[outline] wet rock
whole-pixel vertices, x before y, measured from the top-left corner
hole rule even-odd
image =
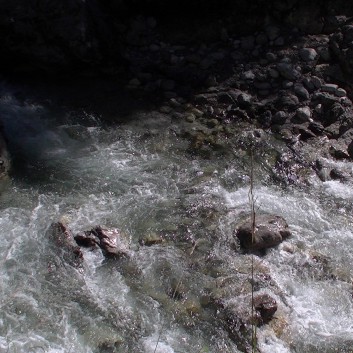
[[[265,324],[269,322],[273,317],[277,310],[277,304],[276,300],[269,295],[267,294],[262,294],[254,296],[254,299],[253,304],[255,309],[260,315],[259,314],[260,320],[259,325]]]
[[[97,226],[97,227],[91,230],[91,233],[95,235],[99,240],[99,246],[107,257],[119,258],[124,257],[130,257],[130,253],[129,246],[128,242],[126,238],[119,230],[114,228],[112,229],[102,228],[101,226]]]
[[[350,158],[350,154],[349,154],[347,145],[344,142],[336,140],[332,140],[331,143],[331,145],[329,149],[329,153],[335,158],[338,159],[348,159]]]
[[[256,215],[255,220],[254,234],[252,234],[252,227],[253,225],[251,219],[249,219],[240,226],[236,232],[236,235],[239,240],[242,247],[249,250],[264,250],[278,245],[286,238],[290,236],[290,232],[288,228],[288,224],[283,217],[274,215],[263,214],[261,215]]]
[[[90,231],[85,231],[87,232],[81,232],[74,236],[74,239],[78,245],[84,247],[95,248],[98,244],[99,243],[97,239]]]
[[[74,240],[73,234],[65,224],[61,222],[52,223],[49,229],[48,234],[50,239],[62,256],[65,261],[71,265],[75,267],[79,266],[83,260],[83,255],[80,249],[77,245]]]
[[[157,244],[161,244],[165,241],[164,240],[161,236],[156,233],[153,232],[146,235],[139,241],[140,245],[148,246],[152,246]]]
[[[348,152],[350,158],[353,159],[353,139],[348,146],[347,148],[347,152]]]

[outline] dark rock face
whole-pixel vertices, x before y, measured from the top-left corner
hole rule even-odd
[[[236,233],[236,235],[239,240],[242,247],[249,250],[264,250],[268,248],[274,247],[278,245],[286,238],[290,236],[290,232],[288,228],[288,225],[284,218],[279,216],[273,215],[268,215],[256,215],[255,221],[255,225],[254,238],[252,235],[252,221],[248,220],[239,227]]]
[[[201,33],[220,37],[225,41],[229,40],[228,32],[248,33],[258,30],[260,26],[265,26],[265,19],[269,18],[285,25],[295,26],[307,33],[317,33],[323,30],[335,30],[345,22],[336,16],[343,13],[347,16],[353,14],[348,2],[328,0],[322,1],[319,7],[314,0],[303,2],[296,0],[287,1],[273,0],[269,1],[259,0],[250,3],[244,0],[239,1],[223,0],[198,0],[171,2],[156,0],[107,0],[103,1],[93,0],[66,0],[62,1],[42,0],[16,0],[0,2],[0,37],[3,54],[1,60],[10,66],[22,67],[22,70],[45,70],[49,72],[59,72],[66,69],[77,70],[87,67],[116,65],[130,54],[126,49],[127,45],[138,46],[152,44],[157,52],[159,47],[149,40],[150,34],[159,23],[163,25],[173,22],[178,28],[181,18],[187,25],[204,24]],[[344,51],[351,36],[349,27],[335,41],[341,54],[342,60],[349,58],[349,53]],[[252,50],[255,44],[264,44],[268,39],[263,35],[256,38],[250,36],[242,41],[242,48]],[[294,80],[299,74],[289,66],[283,65],[280,69],[282,75]],[[277,45],[281,45],[283,40],[276,31],[268,28],[268,37]],[[317,55],[312,51],[302,53],[308,62]],[[205,68],[212,64],[212,60],[204,59],[201,66]],[[222,26],[216,24],[220,18],[225,20]],[[141,14],[145,19],[137,19]],[[199,30],[202,26],[196,26]]]
[[[12,61],[18,66],[23,66],[24,70],[28,68],[44,69],[54,71],[60,71],[68,67],[74,68],[83,65],[95,65],[101,62],[102,56],[109,56],[115,48],[109,47],[113,44],[111,39],[113,31],[110,19],[103,13],[100,5],[94,0],[87,1],[67,0],[58,2],[46,0],[36,1],[18,1],[0,3],[0,25],[2,46],[4,55],[3,60]]]
[[[2,184],[8,177],[8,173],[10,169],[10,160],[5,139],[2,135],[2,132],[0,127],[0,184]]]

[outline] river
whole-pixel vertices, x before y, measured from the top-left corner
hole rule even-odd
[[[250,279],[250,255],[243,254],[237,246],[234,235],[239,220],[250,210],[248,197],[250,165],[248,154],[236,150],[227,155],[216,154],[208,158],[190,153],[188,141],[179,134],[182,123],[166,114],[151,112],[135,112],[129,121],[106,125],[102,117],[79,110],[54,109],[42,103],[17,99],[10,91],[3,90],[0,102],[0,114],[13,158],[13,169],[10,181],[0,196],[0,277],[0,352],[96,353],[115,352],[175,353],[240,352],[240,347],[230,337],[217,310],[203,303],[209,292],[216,293],[226,303],[243,301],[242,289]],[[313,175],[309,178],[307,186],[279,185],[267,174],[268,166],[265,159],[254,157],[256,212],[268,212],[284,216],[293,235],[277,248],[269,250],[265,256],[255,258],[259,273],[271,279],[259,289],[275,298],[278,305],[277,313],[270,324],[261,326],[257,331],[259,351],[263,353],[314,353],[353,352],[353,324],[352,273],[353,247],[352,182],[322,181]],[[99,250],[93,251],[85,249],[83,267],[75,268],[65,262],[59,250],[50,241],[48,234],[51,223],[63,221],[75,233],[100,225],[120,229],[129,240],[132,255],[129,260],[107,261]],[[175,281],[185,287],[185,297],[177,300],[171,298],[170,291]],[[142,246],[140,240],[147,237],[162,237],[164,242],[150,246]],[[353,162],[325,161],[352,173]],[[273,141],[269,140],[264,148],[269,154]]]

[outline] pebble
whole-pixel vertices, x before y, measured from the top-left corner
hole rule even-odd
[[[267,54],[266,52],[266,59],[270,62],[275,62],[277,60],[277,56],[273,53],[272,52],[268,52]]]
[[[291,64],[284,62],[282,62],[277,64],[277,68],[282,77],[283,77],[291,81],[296,80],[300,75],[299,71],[294,68],[293,67]]]
[[[278,78],[279,76],[279,75],[278,71],[272,68],[269,70],[269,75],[273,78]]]
[[[273,78],[278,78],[279,76],[279,74],[277,70],[271,68],[268,73],[269,73],[269,75]]]
[[[255,77],[255,73],[254,75],[253,71],[249,70],[244,72],[243,71],[242,78],[248,80],[253,80]]]
[[[309,91],[313,91],[315,90],[315,86],[312,81],[310,77],[306,77],[303,79],[303,83],[305,86]]]
[[[315,49],[311,48],[302,48],[299,52],[299,54],[302,60],[306,62],[314,61],[317,58],[318,54]]]
[[[344,89],[340,88],[339,88],[335,91],[335,95],[338,97],[345,97],[347,93]]]
[[[303,85],[299,84],[296,84],[294,87],[294,91],[295,93],[298,97],[306,100],[310,98],[310,96],[309,92],[305,89]]]
[[[312,76],[311,79],[311,81],[314,85],[316,89],[320,89],[322,85],[322,83],[319,77],[315,76]]]
[[[288,81],[283,81],[282,86],[283,88],[287,89],[292,88],[294,84],[292,83],[294,82]]]

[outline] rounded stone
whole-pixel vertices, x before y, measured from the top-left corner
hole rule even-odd
[[[299,52],[299,54],[302,60],[306,62],[314,61],[317,58],[318,54],[315,49],[311,48],[302,48]]]
[[[307,106],[303,107],[301,107],[297,109],[296,113],[296,117],[302,122],[305,122],[310,121],[311,117],[311,111],[309,107]]]

